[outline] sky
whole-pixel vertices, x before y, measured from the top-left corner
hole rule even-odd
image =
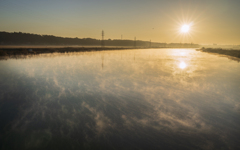
[[[65,37],[92,38],[101,39],[101,31],[104,30],[105,34],[105,39],[121,39],[121,34],[124,39],[135,39],[156,42],[178,43],[180,42],[184,43],[213,44],[227,44],[240,45],[240,0],[67,0],[5,0],[0,0],[0,31],[13,32],[19,32],[60,36]],[[181,33],[180,30],[184,24],[190,25],[190,29],[188,33]]]

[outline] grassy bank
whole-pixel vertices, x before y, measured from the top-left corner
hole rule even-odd
[[[203,48],[199,49],[196,50],[209,53],[224,55],[227,56],[235,57],[236,58],[240,58],[240,50],[232,50],[217,48]]]

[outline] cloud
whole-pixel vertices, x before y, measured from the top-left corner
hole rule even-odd
[[[110,119],[105,116],[104,115],[101,111],[97,111],[95,108],[91,107],[87,104],[84,102],[83,101],[82,106],[88,109],[91,113],[91,115],[92,115],[95,122],[97,132],[99,133],[103,133],[107,128],[113,127],[113,124]]]

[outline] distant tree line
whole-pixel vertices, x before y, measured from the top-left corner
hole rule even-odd
[[[101,40],[97,39],[87,38],[81,38],[83,39],[78,38],[74,38],[58,37],[51,35],[42,35],[26,33],[18,32],[8,33],[10,32],[0,32],[0,45],[71,45],[88,46],[86,45],[93,46],[100,46],[101,44]],[[136,46],[139,47],[199,47],[199,45],[198,44],[186,43],[168,43],[170,44],[164,43],[160,43],[147,41],[143,41],[137,40],[136,42]],[[104,40],[104,45],[107,46],[134,46],[134,40],[130,40],[112,39],[114,40],[109,39],[108,40]]]

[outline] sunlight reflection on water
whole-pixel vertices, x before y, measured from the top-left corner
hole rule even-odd
[[[179,67],[179,68],[184,69],[187,67],[186,63],[184,62],[180,62]]]

